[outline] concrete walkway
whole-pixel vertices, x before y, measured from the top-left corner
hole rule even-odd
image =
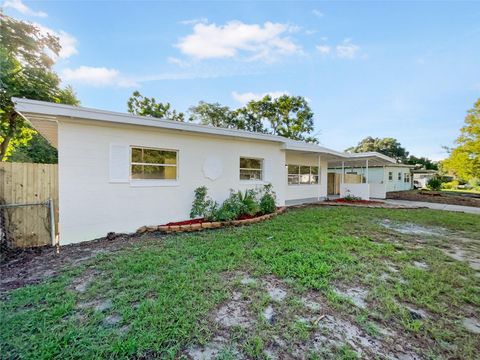
[[[390,204],[406,206],[419,207],[426,207],[431,209],[449,211],[462,212],[476,214],[480,215],[480,207],[475,207],[456,205],[452,205],[437,203],[425,202],[402,200],[387,199],[383,201]]]

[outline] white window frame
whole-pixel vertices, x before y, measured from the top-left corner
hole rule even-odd
[[[312,186],[319,185],[320,183],[320,170],[321,172],[320,166],[316,165],[307,165],[291,164],[287,164],[287,186]],[[301,166],[305,167],[309,167],[310,171],[309,176],[316,176],[317,178],[317,182],[315,183],[300,183],[300,181],[299,182],[298,184],[290,184],[288,180],[290,175],[299,175],[299,180],[301,175],[300,170]],[[289,165],[290,166],[297,166],[298,168],[298,174],[290,174],[288,170]],[[316,174],[312,173],[312,167],[317,167],[318,170]]]
[[[179,171],[180,153],[178,149],[160,148],[153,147],[149,146],[135,145],[130,145],[129,154],[129,174],[130,184],[132,187],[167,186],[177,186],[179,181]],[[135,148],[139,149],[156,150],[161,151],[176,152],[176,164],[166,164],[148,163],[144,163],[132,162],[132,150]],[[169,167],[176,167],[176,179],[132,179],[132,165],[162,166]]]
[[[402,173],[400,172],[398,172],[397,179],[397,181],[402,181]]]
[[[265,173],[265,159],[256,157],[248,156],[241,156],[239,157],[238,168],[238,177],[239,181],[247,183],[264,183]],[[241,170],[252,170],[257,171],[260,169],[253,168],[241,168],[241,159],[246,159],[259,160],[260,162],[260,168],[261,179],[241,179]]]
[[[409,183],[411,182],[410,179],[411,181],[410,177],[410,173],[404,173],[404,181],[405,183]]]
[[[388,181],[393,181],[393,171],[389,171],[388,174]]]

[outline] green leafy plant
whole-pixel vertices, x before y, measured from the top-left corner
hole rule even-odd
[[[439,177],[432,177],[434,178],[429,179],[427,183],[427,188],[431,190],[440,190],[442,185],[442,179]]]
[[[212,214],[218,205],[207,195],[208,190],[206,186],[202,186],[194,189],[194,198],[191,209],[190,214],[190,218],[203,217],[206,219],[212,216]]]
[[[262,214],[266,214],[275,212],[276,208],[276,194],[273,190],[273,188],[272,184],[266,184],[263,188],[260,194],[259,207],[260,205],[260,211]]]
[[[448,182],[446,182],[441,184],[441,189],[449,190],[454,189],[454,190],[458,189],[459,185],[460,185],[459,182],[460,181],[455,180]]]
[[[215,220],[220,221],[229,221],[234,220],[240,217],[243,213],[244,205],[239,195],[240,192],[235,192],[231,189],[230,195],[220,206],[216,212],[214,216]]]
[[[247,189],[243,194],[240,190],[237,194],[239,200],[242,204],[241,216],[242,215],[248,215],[253,216],[257,214],[260,210],[260,207],[258,202],[256,198],[257,197],[257,193],[255,190],[251,189]]]

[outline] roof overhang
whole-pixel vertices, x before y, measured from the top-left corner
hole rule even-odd
[[[58,145],[57,132],[57,128],[58,122],[72,120],[76,119],[81,120],[89,120],[97,123],[110,124],[142,126],[161,129],[179,131],[209,135],[214,135],[239,138],[250,140],[266,141],[280,143],[284,143],[286,139],[280,136],[245,131],[234,129],[222,128],[185,122],[174,121],[101,110],[34,100],[18,98],[11,98],[15,105],[15,110],[55,147]]]
[[[358,153],[350,153],[340,152],[315,144],[298,141],[275,135],[251,132],[241,130],[216,127],[188,122],[181,122],[108,111],[20,98],[12,98],[16,112],[28,122],[56,148],[58,144],[58,123],[73,121],[91,122],[98,125],[125,125],[145,127],[215,136],[230,137],[248,140],[263,141],[279,143],[282,149],[303,154],[318,155],[328,162],[329,167],[341,166],[342,162],[349,166],[364,166],[367,159],[370,166],[379,166],[397,163],[394,159],[376,152]]]
[[[368,162],[368,167],[395,165],[397,164],[396,160],[383,154],[376,152],[366,152],[362,153],[344,153],[348,156],[344,159],[335,159],[329,162],[328,166],[331,168],[334,167],[340,167],[344,166],[349,167],[366,167]]]

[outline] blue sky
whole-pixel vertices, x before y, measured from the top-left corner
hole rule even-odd
[[[441,145],[451,145],[462,125],[466,111],[480,95],[480,2],[199,2],[28,1],[3,0],[5,14],[40,24],[45,31],[54,31],[60,38],[64,48],[54,67],[65,83],[73,86],[83,106],[126,112],[126,100],[134,90],[172,104],[173,108],[184,111],[201,100],[237,107],[247,100],[259,97],[266,93],[301,95],[307,98],[315,114],[315,127],[322,145],[341,150],[355,144],[365,136],[396,138],[413,154],[438,160],[446,156]]]

